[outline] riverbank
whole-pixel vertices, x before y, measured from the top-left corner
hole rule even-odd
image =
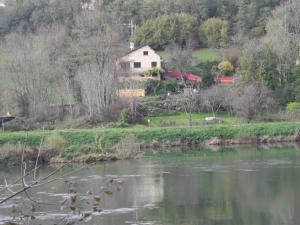
[[[67,161],[82,162],[113,160],[133,157],[144,150],[149,149],[172,147],[206,145],[229,145],[240,144],[263,143],[288,142],[296,142],[300,141],[300,122],[288,123],[284,121],[279,123],[262,123],[250,124],[228,125],[216,125],[210,126],[188,127],[152,128],[145,127],[123,128],[104,128],[69,130],[41,131],[23,132],[5,132],[0,134],[0,162],[19,160],[21,149],[25,147],[29,155],[35,160],[39,148],[44,156],[43,162],[63,162]]]

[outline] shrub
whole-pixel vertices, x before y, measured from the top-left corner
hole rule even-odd
[[[140,144],[138,140],[135,136],[136,135],[130,135],[124,138],[117,144],[114,147],[115,152],[120,159],[131,159],[136,157],[140,152]]]
[[[173,80],[157,81],[159,80],[148,80],[145,84],[146,95],[150,96],[157,95],[167,95],[168,92],[176,93],[178,90],[182,88],[181,86],[181,82],[180,82]]]
[[[142,107],[140,107],[137,105],[138,106],[134,107],[136,109],[124,109],[121,111],[119,121],[120,125],[126,126],[126,124],[143,124],[145,123],[144,118],[144,112]]]
[[[147,77],[156,77],[163,74],[164,72],[164,70],[160,68],[154,68],[150,69],[143,74]]]
[[[109,152],[109,150],[106,143],[105,144],[104,138],[98,135],[96,135],[94,139],[94,141],[91,146],[91,152],[93,153],[108,154]]]
[[[219,62],[218,68],[221,72],[221,73],[225,75],[229,75],[234,71],[234,67],[233,66],[229,61],[225,60],[226,61],[222,61],[220,64]]]
[[[57,134],[51,134],[51,135],[46,137],[44,145],[44,148],[47,150],[51,149],[58,150],[62,150],[66,148],[67,144],[67,142],[61,135]]]
[[[287,112],[299,112],[300,110],[300,103],[296,102],[292,102],[288,103],[288,104],[286,108]]]

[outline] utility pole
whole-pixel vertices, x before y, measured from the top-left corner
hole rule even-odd
[[[299,48],[299,52],[298,57],[296,61],[296,65],[300,65],[300,43],[298,47]]]
[[[131,37],[134,33],[137,27],[136,22],[135,24],[131,18],[131,20],[129,24],[130,31],[130,35]]]

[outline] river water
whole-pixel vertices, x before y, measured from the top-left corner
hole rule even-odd
[[[295,225],[300,224],[300,147],[275,146],[270,148],[260,147],[255,147],[232,149],[227,149],[223,152],[214,153],[205,150],[181,151],[174,153],[148,153],[147,157],[138,160],[122,161],[85,166],[84,165],[68,166],[60,173],[54,176],[62,179],[28,191],[31,198],[44,204],[37,205],[34,214],[35,219],[28,224],[59,224],[64,218],[75,219],[79,217],[75,214],[71,213],[67,206],[63,209],[59,204],[69,197],[70,186],[75,189],[81,201],[89,202],[96,195],[101,197],[101,212],[94,212],[92,219],[86,224],[120,225],[126,224],[131,225],[211,225]],[[21,195],[0,206],[0,224],[4,224],[8,220],[12,220],[13,208],[17,207],[26,212],[32,203],[25,195]],[[10,183],[19,177],[19,168],[1,168],[0,172],[1,184],[4,185],[4,177]],[[48,166],[40,169],[39,176],[45,176],[58,167]],[[82,203],[82,211],[88,211],[88,207]],[[4,198],[4,194],[0,192],[0,198]]]

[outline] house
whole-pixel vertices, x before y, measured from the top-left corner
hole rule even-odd
[[[143,47],[138,48],[131,51],[121,58],[118,63],[123,73],[131,75],[141,75],[145,72],[153,68],[161,68],[161,58],[151,47],[147,46],[143,46]]]
[[[183,73],[171,71],[169,71],[165,73],[163,77],[166,79],[179,80],[188,80],[194,82],[202,82],[202,77],[195,75],[191,73]]]

